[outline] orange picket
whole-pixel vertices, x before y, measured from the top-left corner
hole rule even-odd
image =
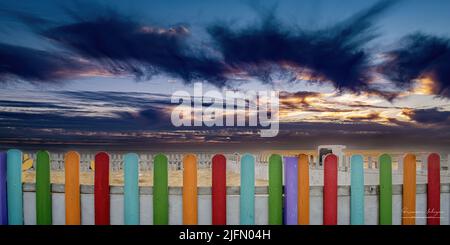
[[[184,167],[183,174],[183,225],[194,225],[198,223],[197,190],[197,159],[195,155],[189,154],[184,157],[183,162],[183,169]]]
[[[80,197],[79,174],[79,167],[80,157],[78,153],[73,151],[69,151],[65,156],[65,194],[66,216],[66,225],[81,225],[80,204]]]
[[[304,154],[300,154],[298,160],[298,224],[303,225],[308,225],[310,221],[309,220],[309,215],[310,217],[309,211],[310,205],[309,188],[310,190],[309,181],[309,171],[308,156]]]
[[[405,225],[415,225],[416,211],[416,156],[413,154],[407,154],[404,159],[403,166],[403,195],[402,224]]]

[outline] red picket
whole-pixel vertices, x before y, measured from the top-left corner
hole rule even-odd
[[[326,156],[324,163],[324,180],[323,203],[323,225],[337,225],[337,190],[338,160],[337,156],[333,154],[330,154]]]
[[[440,225],[440,156],[434,153],[429,155],[428,160],[428,173],[427,196],[427,225]]]
[[[212,225],[226,225],[226,159],[224,155],[218,154],[213,157],[212,162]]]
[[[95,219],[95,225],[110,225],[110,204],[109,181],[109,156],[106,152],[101,152],[95,155],[95,162],[94,193]]]

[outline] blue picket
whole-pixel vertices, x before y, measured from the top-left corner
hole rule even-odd
[[[255,156],[248,154],[244,154],[241,159],[241,173],[240,180],[241,184],[240,191],[240,225],[251,225],[255,224],[255,214],[254,216],[255,208]]]
[[[351,158],[351,192],[350,215],[350,220],[352,225],[364,225],[364,166],[363,157],[360,155],[353,155]]]
[[[140,223],[139,200],[139,185],[138,187],[139,179],[139,159],[137,154],[133,153],[129,153],[124,156],[124,221],[125,225],[137,225]]]
[[[16,149],[12,149],[7,151],[7,191],[8,213],[8,223],[11,225],[23,225],[23,202],[22,179],[22,152]]]

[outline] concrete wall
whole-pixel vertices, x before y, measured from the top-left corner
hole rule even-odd
[[[365,190],[365,223],[373,225],[378,224],[378,196],[379,188],[375,185],[366,185]],[[169,187],[169,224],[182,224],[182,187]],[[60,225],[65,224],[64,185],[57,185],[52,185],[53,224]],[[81,186],[82,224],[90,225],[94,224],[94,203],[93,186]],[[322,224],[323,211],[322,213],[323,199],[321,186],[312,186],[310,192],[310,216],[311,224],[317,225]],[[350,186],[338,186],[338,224],[343,225],[349,224],[350,218]],[[267,224],[268,218],[268,202],[267,187],[256,187],[255,214],[255,224]],[[211,188],[207,187],[198,188],[199,224],[211,224]],[[152,224],[153,215],[152,200],[152,187],[140,187],[140,216],[141,224]],[[111,223],[115,225],[123,224],[123,187],[113,186],[111,190]],[[35,213],[35,184],[24,184],[24,213],[26,226],[36,224]],[[227,187],[227,224],[239,224],[239,187]],[[416,197],[417,207],[417,215],[416,224],[426,225],[426,184],[418,184]],[[450,184],[441,184],[441,224],[450,225]],[[393,185],[393,223],[397,225],[401,224],[402,190],[402,185]]]

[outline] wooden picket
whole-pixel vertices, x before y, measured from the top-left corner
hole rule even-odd
[[[362,155],[353,155],[351,158],[351,189],[350,187],[351,192],[350,197],[351,197],[350,206],[350,220],[352,225],[363,225],[364,223],[364,164]]]
[[[169,225],[169,213],[168,208],[169,204],[168,187],[168,159],[165,155],[161,154],[157,154],[154,158],[154,167],[153,200],[153,225]]]
[[[428,172],[427,197],[427,225],[440,225],[440,211],[441,213],[440,206],[440,156],[435,153],[428,155],[427,168]]]
[[[109,181],[109,155],[104,152],[100,152],[95,155],[95,162],[94,185],[94,193],[95,225],[110,225],[110,204]]]
[[[283,193],[282,170],[282,160],[281,156],[277,154],[272,154],[269,159],[269,208],[268,212],[269,214],[268,221],[269,225],[283,225],[283,215],[282,204]]]
[[[7,157],[5,152],[0,152],[0,225],[7,225],[8,223],[7,199],[7,172],[6,174]]]
[[[189,154],[184,157],[183,164],[184,169],[183,172],[183,224],[188,225],[194,225],[198,224],[198,217],[197,182],[197,159],[195,155]]]
[[[140,206],[139,195],[139,158],[137,154],[133,153],[129,153],[124,156],[124,225],[138,225],[140,222],[139,210]]]
[[[285,189],[285,210],[284,214],[285,214],[284,220],[286,225],[293,225],[297,224],[298,220],[298,207],[297,203],[298,199],[298,157],[284,157]]]
[[[22,152],[16,149],[12,149],[7,151],[7,192],[8,214],[8,224],[13,225],[23,225],[23,202],[22,179]]]
[[[52,225],[52,199],[51,195],[50,172],[50,161],[49,154],[46,150],[37,152],[36,165],[36,223],[39,225]]]
[[[380,195],[379,204],[380,205],[379,212],[379,223],[382,225],[392,225],[392,161],[391,156],[387,154],[384,154],[379,157],[380,185],[380,192],[379,197]]]
[[[226,225],[226,159],[224,155],[218,154],[212,158],[212,225]]]
[[[66,219],[65,221],[67,225],[81,225],[80,192],[79,168],[80,161],[80,157],[78,153],[74,151],[69,151],[65,156],[65,215]]]
[[[298,158],[298,224],[303,225],[308,225],[310,222],[310,195],[309,172],[309,165],[308,156],[304,154],[300,154]]]
[[[277,154],[272,154],[268,162],[268,223],[272,225],[287,224],[309,224],[310,212],[309,160],[307,155],[301,154],[297,157],[283,157]],[[22,152],[18,150],[10,150],[6,153],[0,152],[0,224],[23,224]],[[37,151],[36,156],[36,225],[52,225],[52,206],[50,154],[46,151]],[[68,225],[81,225],[80,178],[80,155],[72,150],[64,156],[65,172],[65,220]],[[110,225],[110,200],[109,185],[110,159],[107,153],[101,152],[95,155],[94,199],[95,225]],[[124,154],[124,224],[136,225],[140,223],[139,190],[139,156],[134,153]],[[169,223],[168,157],[158,153],[153,160],[153,223],[159,225]],[[213,225],[223,225],[227,223],[227,189],[226,182],[227,158],[220,153],[212,157],[211,217]],[[245,153],[241,158],[240,201],[240,224],[255,224],[255,157]],[[190,154],[183,157],[183,214],[182,218],[183,224],[189,225],[198,224],[197,165],[197,156]],[[323,225],[336,225],[338,218],[338,157],[332,153],[324,158]],[[350,224],[361,225],[365,223],[364,210],[364,160],[362,155],[353,155],[350,159]],[[440,157],[436,152],[428,156],[427,167],[427,225],[439,225],[441,208]],[[415,225],[416,217],[416,156],[408,153],[403,160],[402,225]],[[384,225],[392,224],[392,160],[390,155],[384,154],[379,157],[379,224]],[[114,164],[121,158],[114,155],[111,160]],[[283,187],[283,176],[286,182]],[[203,158],[199,161],[208,161]]]
[[[403,184],[402,207],[403,205],[402,212],[402,225],[414,225],[416,216],[416,156],[412,154],[408,154],[404,157],[403,168]]]
[[[240,225],[251,225],[255,224],[255,219],[254,214],[255,210],[255,156],[248,154],[244,154],[241,159],[240,189]]]
[[[323,203],[323,225],[337,225],[337,182],[337,174],[338,168],[337,170],[338,163],[337,165],[338,160],[337,156],[333,154],[330,154],[325,157],[324,164],[324,180]]]

